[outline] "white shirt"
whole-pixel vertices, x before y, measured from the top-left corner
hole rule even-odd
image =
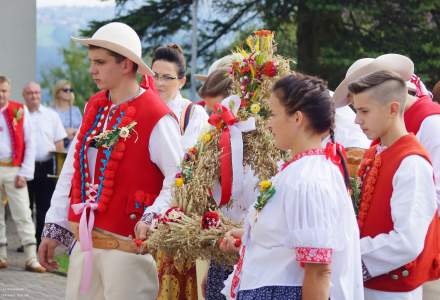
[[[437,198],[437,202],[440,215],[440,115],[433,115],[424,119],[416,135],[421,144],[423,145],[430,155],[435,177],[436,192]]]
[[[19,176],[23,176],[28,180],[32,180],[34,176],[35,158],[35,140],[33,136],[32,131],[29,112],[24,105],[24,119],[23,123],[25,148],[24,157],[21,167],[17,174]],[[12,159],[11,139],[6,121],[2,112],[8,107],[6,105],[0,112],[0,160],[8,161]]]
[[[50,157],[50,152],[55,151],[56,149],[55,143],[62,140],[68,136],[62,124],[62,122],[58,114],[53,110],[42,105],[40,105],[37,111],[30,112],[31,123],[33,130],[33,134],[35,138],[35,146],[36,150],[35,159],[37,161],[47,161]]]
[[[242,224],[247,214],[249,208],[253,203],[258,195],[257,188],[259,180],[252,169],[252,168],[247,165],[244,167],[244,171],[242,184],[242,188],[237,199],[231,199],[231,204],[222,207],[221,211],[223,215],[236,224]]]
[[[145,150],[149,151],[151,161],[156,164],[164,175],[163,185],[159,195],[152,206],[148,207],[146,211],[161,214],[165,212],[171,205],[171,188],[175,180],[175,176],[178,171],[178,167],[183,156],[183,149],[181,145],[180,131],[177,123],[172,116],[166,115],[160,119],[153,129],[150,138],[150,143],[145,146]],[[53,195],[51,201],[51,205],[46,215],[45,223],[54,223],[67,229],[70,230],[70,226],[67,217],[70,202],[69,197],[72,179],[74,170],[73,166],[75,146],[77,139],[76,136],[72,142],[72,146],[70,147]],[[90,165],[93,171],[96,161],[92,161]]]
[[[375,277],[387,273],[404,265],[414,260],[423,250],[426,233],[436,211],[435,189],[432,177],[432,167],[425,159],[417,155],[410,155],[403,159],[392,180],[393,191],[390,202],[391,208],[391,215],[394,225],[394,229],[388,233],[379,234],[373,238],[365,237],[361,239],[361,247],[362,259],[371,276]],[[412,300],[421,291],[417,289],[408,293],[393,293],[370,290],[366,291],[366,299],[385,299]]]
[[[184,149],[186,150],[196,144],[198,138],[202,134],[208,123],[208,115],[203,107],[194,103],[193,110],[190,116],[190,119],[186,129],[182,137],[182,144]],[[178,92],[175,98],[167,103],[168,106],[179,120],[179,123],[183,121],[182,114],[184,110],[191,102],[190,100],[183,98],[179,92]]]
[[[345,107],[336,108],[335,113],[335,142],[336,142],[342,145],[346,148],[359,148],[366,149],[370,148],[371,142],[367,137],[362,131],[359,125],[355,123],[355,119],[356,115],[352,109],[348,106],[343,106]],[[324,146],[330,141],[329,137],[324,139],[322,145]]]
[[[296,249],[323,248],[332,249],[330,298],[341,300],[363,300],[363,283],[361,265],[358,227],[352,203],[347,191],[340,171],[336,165],[326,159],[324,154],[304,157],[292,163],[272,178],[272,184],[275,189],[275,193],[260,212],[255,223],[256,209],[250,206],[244,229],[243,244],[246,248],[240,280],[239,290],[255,289],[266,286],[303,286],[304,270],[296,260]],[[229,295],[233,272],[226,282],[223,293]]]

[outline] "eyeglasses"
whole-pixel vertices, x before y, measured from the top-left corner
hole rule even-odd
[[[62,91],[66,93],[72,93],[75,91],[71,88],[63,88]]]
[[[155,72],[153,76],[156,81],[158,81],[162,80],[167,82],[170,81],[175,80],[178,78],[170,75],[166,75],[168,74],[163,75],[156,73]]]

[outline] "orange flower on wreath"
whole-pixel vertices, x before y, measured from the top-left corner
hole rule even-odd
[[[268,36],[272,34],[272,31],[268,30],[257,30],[259,31],[255,31],[254,33],[256,36],[265,37],[263,36]]]

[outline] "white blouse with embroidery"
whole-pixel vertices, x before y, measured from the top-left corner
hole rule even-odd
[[[271,179],[272,184],[276,191],[256,218],[256,209],[251,205],[244,228],[243,243],[245,250],[240,278],[239,290],[255,289],[266,286],[302,286],[304,275],[303,263],[331,263],[331,282],[330,299],[363,299],[363,286],[358,227],[352,203],[347,191],[339,168],[323,155],[313,155],[303,157],[293,162]],[[229,297],[235,270],[225,283],[225,288],[222,292]]]

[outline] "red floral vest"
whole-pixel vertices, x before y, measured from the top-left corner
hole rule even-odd
[[[392,179],[402,160],[409,155],[420,155],[430,163],[429,155],[416,139],[414,135],[410,134],[401,138],[388,148],[376,156],[376,145],[365,152],[364,161],[373,160],[371,169],[366,174],[363,181],[362,195],[358,219],[360,227],[361,238],[368,236],[373,237],[379,234],[390,232],[394,227],[391,215],[391,210],[390,201],[393,190],[392,185]],[[415,260],[399,268],[388,273],[371,279],[365,282],[365,287],[372,289],[383,291],[398,292],[405,292],[413,290],[427,281],[440,278],[440,244],[439,246],[440,226],[439,219],[437,213],[435,213],[431,224],[428,230],[423,251]],[[377,159],[381,160],[379,164],[380,168],[375,168]],[[371,194],[371,198],[369,201],[363,196]],[[370,204],[365,208],[366,202]],[[362,170],[362,164],[360,170]]]
[[[171,113],[167,106],[162,102],[156,92],[148,88],[142,95],[126,103],[122,104],[116,110],[107,127],[107,130],[114,125],[118,118],[122,125],[126,125],[134,121],[137,123],[129,137],[124,139],[120,137],[107,157],[104,147],[99,147],[95,167],[95,182],[103,181],[101,193],[98,204],[98,209],[95,213],[95,227],[124,236],[133,235],[133,230],[136,223],[141,217],[146,206],[151,205],[162,189],[164,177],[159,168],[151,161],[148,147],[152,130],[160,119],[167,114]],[[104,91],[92,96],[89,101],[78,137],[74,162],[74,176],[72,181],[71,204],[83,202],[86,197],[83,193],[88,188],[83,186],[86,172],[81,172],[81,167],[85,167],[87,151],[83,150],[93,141],[88,134],[92,132],[93,124],[104,122],[105,116],[99,119],[99,109],[110,103]],[[69,221],[79,222],[80,215],[75,215],[70,207],[69,212]]]
[[[12,156],[12,164],[15,166],[21,166],[24,158],[25,147],[24,136],[24,105],[20,103],[13,101],[9,100],[7,107],[3,112],[6,122],[11,142]]]

